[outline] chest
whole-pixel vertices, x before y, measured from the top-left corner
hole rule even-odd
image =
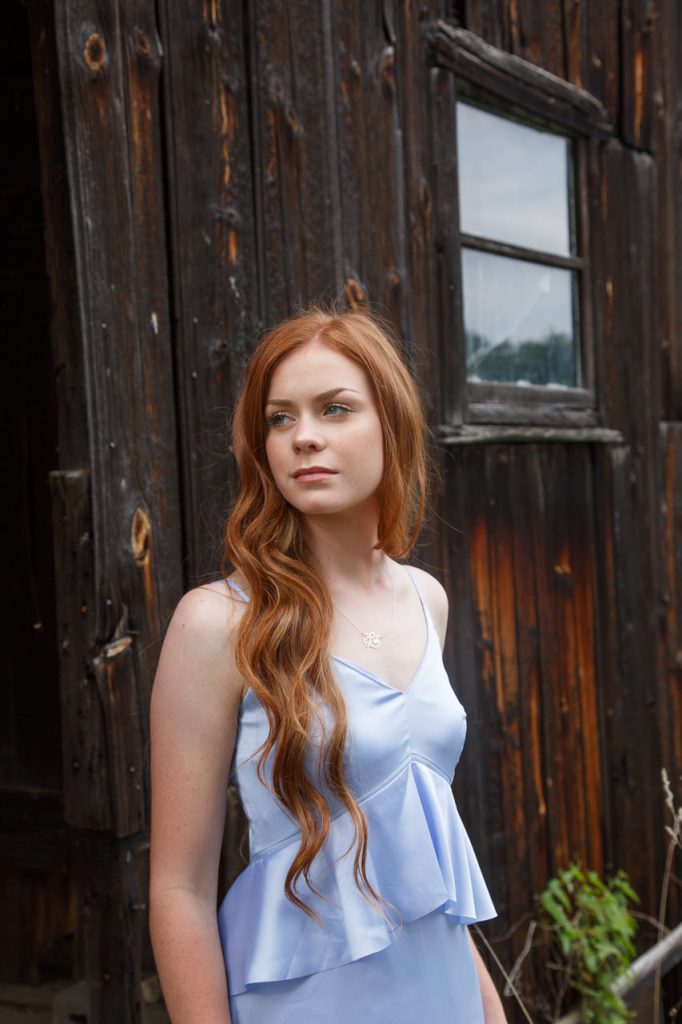
[[[396,689],[403,691],[408,689],[423,663],[430,642],[435,631],[426,611],[412,589],[406,599],[398,602],[391,616],[386,609],[374,613],[371,605],[359,606],[335,617],[333,631],[333,657],[346,660],[362,667]]]

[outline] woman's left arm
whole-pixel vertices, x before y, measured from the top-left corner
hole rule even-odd
[[[508,1024],[500,997],[495,986],[470,934],[469,934],[472,950],[480,984],[484,1013],[485,1024]]]

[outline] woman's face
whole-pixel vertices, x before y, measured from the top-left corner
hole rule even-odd
[[[364,368],[317,339],[313,339],[284,359],[273,372],[266,403],[266,452],[273,479],[287,502],[304,514],[311,515],[340,513],[364,505],[375,512],[375,494],[383,474],[383,433],[370,383]]]

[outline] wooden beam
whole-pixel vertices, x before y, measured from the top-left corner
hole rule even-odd
[[[479,87],[495,93],[510,103],[517,103],[541,117],[547,118],[577,132],[607,137],[614,133],[605,109],[600,102],[587,92],[529,61],[496,48],[466,29],[455,28],[443,21],[438,21],[425,29],[432,51],[432,60],[438,66],[447,68]]]

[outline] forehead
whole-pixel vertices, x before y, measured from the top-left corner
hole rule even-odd
[[[316,338],[306,343],[284,358],[273,371],[267,397],[288,398],[293,394],[320,393],[333,388],[348,387],[368,393],[370,386],[366,372],[359,364]]]

